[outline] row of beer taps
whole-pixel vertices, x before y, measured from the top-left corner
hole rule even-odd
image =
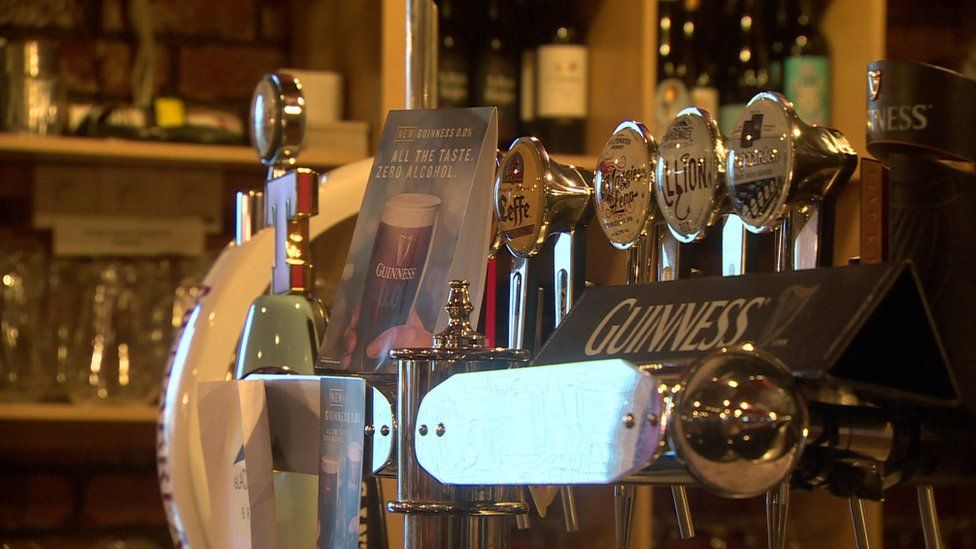
[[[786,98],[764,91],[751,100],[726,139],[711,114],[699,108],[686,108],[669,124],[659,143],[639,121],[624,121],[614,130],[593,172],[552,161],[540,142],[530,137],[518,139],[500,158],[495,187],[495,210],[499,229],[511,256],[508,346],[537,352],[540,276],[537,258],[551,236],[553,323],[558,326],[583,287],[580,230],[593,212],[614,248],[628,251],[627,284],[670,281],[686,276],[689,267],[681,262],[681,247],[703,239],[713,226],[721,226],[722,276],[742,275],[757,267],[750,241],[761,232],[775,235],[775,272],[830,266],[832,260],[833,212],[829,205],[857,168],[857,154],[839,131],[802,122]],[[769,548],[785,548],[790,496],[790,474],[796,466],[804,438],[812,440],[804,420],[805,426],[775,453],[777,459],[736,460],[742,476],[729,475],[730,465],[716,468],[707,453],[720,452],[725,438],[713,438],[720,448],[697,448],[672,433],[670,444],[700,484],[726,497],[751,497],[759,484],[766,493]],[[634,504],[634,484],[618,484],[614,488],[617,547],[629,547]],[[736,360],[776,364],[776,360],[750,345],[744,350],[698,367],[699,377],[684,375],[683,387],[697,384],[703,370],[723,369]],[[941,547],[931,486],[918,489],[928,547]],[[671,486],[681,537],[694,537],[694,527],[684,485]],[[866,549],[869,543],[862,499],[852,494],[850,504],[857,546]],[[675,425],[691,432],[708,422],[696,410],[679,410]],[[578,528],[571,488],[560,488],[567,531]],[[800,397],[792,396],[781,402],[785,417],[800,418]],[[532,487],[536,507],[549,505],[545,487]],[[518,526],[527,527],[527,518],[521,516]],[[781,379],[786,368],[773,369]],[[884,421],[877,429],[891,428]],[[887,455],[875,457],[881,464]]]

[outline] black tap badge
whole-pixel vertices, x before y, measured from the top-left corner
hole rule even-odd
[[[751,229],[758,230],[771,228],[779,217],[787,198],[792,175],[792,150],[794,137],[791,133],[790,120],[782,105],[766,97],[760,97],[751,101],[739,119],[729,137],[730,148],[727,160],[727,173],[731,190],[731,202],[736,212]]]
[[[469,279],[476,312],[480,307],[490,237],[491,197],[495,163],[496,116],[493,108],[394,111],[389,114],[372,167],[320,355],[321,368],[364,373],[394,373],[395,365],[388,357],[390,348],[431,346],[432,334],[445,328],[448,319],[442,309],[449,279]]]
[[[360,502],[364,456],[364,439],[366,408],[366,383],[362,378],[330,376],[322,379],[320,408],[321,426],[320,455],[318,476],[319,480],[317,549],[357,549],[360,536]]]
[[[651,150],[653,143],[638,124],[626,121],[618,127],[602,151],[594,176],[594,197],[596,214],[604,231],[613,246],[619,249],[627,249],[641,237],[652,215],[651,202],[654,174],[654,161]]]

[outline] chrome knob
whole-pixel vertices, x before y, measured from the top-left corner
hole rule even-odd
[[[786,367],[773,356],[746,344],[722,349],[703,358],[692,367],[675,394],[675,404],[671,426],[671,437],[677,453],[694,476],[707,488],[725,497],[744,498],[762,494],[788,477],[796,464],[804,446],[804,433],[808,425],[808,415],[805,402],[793,386],[793,379]]]

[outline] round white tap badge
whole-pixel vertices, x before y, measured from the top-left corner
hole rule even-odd
[[[700,237],[706,229],[716,207],[715,202],[718,192],[720,143],[714,121],[697,108],[689,108],[681,111],[668,127],[660,144],[660,153],[657,168],[657,202],[664,218],[676,239],[683,243],[689,243]]]
[[[653,139],[642,125],[636,122],[624,122],[617,127],[600,155],[594,178],[596,214],[605,233],[613,246],[619,249],[628,249],[640,238],[648,224],[653,221],[654,211],[651,204],[654,180],[655,146]]]
[[[538,252],[539,238],[544,222],[542,218],[546,191],[543,172],[544,160],[539,146],[529,138],[521,138],[515,142],[511,148],[504,156],[499,167],[494,192],[495,211],[500,229],[511,252],[518,257],[528,257]]]
[[[737,121],[729,138],[729,153],[727,161],[727,170],[732,206],[751,231],[760,232],[774,228],[782,212],[790,189],[793,163],[793,140],[791,119],[787,102],[770,93],[762,93],[752,99]]]

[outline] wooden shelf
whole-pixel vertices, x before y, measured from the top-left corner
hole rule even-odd
[[[143,405],[83,405],[52,403],[5,403],[0,405],[0,422],[72,422],[95,423],[152,423],[156,421],[158,410],[157,406]]]
[[[259,163],[252,148],[245,146],[140,141],[111,138],[95,138],[56,136],[39,136],[18,134],[0,133],[0,155],[11,157],[21,156],[30,158],[57,159],[67,159],[114,162],[122,161],[143,162],[163,162],[175,164],[205,164],[231,166],[255,166]],[[310,149],[302,152],[299,158],[302,165],[314,167],[334,167],[362,159],[367,155],[351,151]]]

